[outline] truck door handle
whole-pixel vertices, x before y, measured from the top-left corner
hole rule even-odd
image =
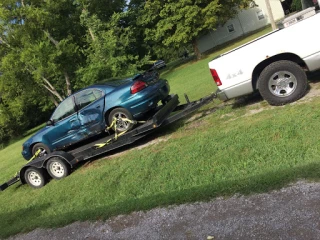
[[[100,108],[100,106],[99,104],[96,108],[98,108],[96,109]]]
[[[71,123],[76,121],[76,119],[71,119],[69,122]]]

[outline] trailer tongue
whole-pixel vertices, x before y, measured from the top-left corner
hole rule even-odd
[[[159,128],[179,120],[203,106],[211,102],[216,96],[216,94],[209,95],[196,101],[191,102],[185,93],[185,96],[187,103],[179,105],[179,100],[177,95],[172,95],[171,100],[157,111],[151,118],[141,125],[126,133],[120,136],[112,135],[69,151],[57,151],[42,157],[35,158],[20,169],[20,171],[10,180],[0,186],[0,191],[3,191],[10,186],[20,181],[22,184],[26,183],[35,188],[39,188],[45,185],[48,180],[49,175],[53,178],[60,179],[65,177],[70,174],[72,168],[74,168],[79,162],[87,160],[110,151],[132,143],[144,137]]]

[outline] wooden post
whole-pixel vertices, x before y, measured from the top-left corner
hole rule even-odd
[[[274,19],[272,11],[270,4],[270,1],[269,0],[265,0],[266,6],[267,6],[267,10],[271,25],[273,30],[277,29]]]

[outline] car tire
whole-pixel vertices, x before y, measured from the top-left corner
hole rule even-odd
[[[41,149],[41,152],[38,157],[41,157],[46,155],[52,152],[51,151],[49,148],[49,147],[42,143],[39,143],[35,144],[32,148],[32,155],[34,156],[35,153],[40,149]]]
[[[46,165],[46,168],[50,176],[55,179],[59,180],[69,175],[70,173],[70,167],[68,163],[67,163],[63,160],[57,157],[52,157],[54,158],[49,159]]]
[[[108,118],[109,126],[112,123],[114,118],[118,119],[117,120],[117,128],[116,130],[114,126],[113,129],[113,130],[118,132],[119,133],[131,130],[132,129],[134,125],[132,123],[126,122],[121,120],[121,118],[126,118],[132,120],[134,120],[132,114],[127,110],[123,108],[116,108],[111,111]]]
[[[31,167],[25,171],[24,176],[26,183],[33,188],[40,188],[44,186],[47,183],[48,179],[47,173],[42,169]]]
[[[299,99],[304,96],[307,90],[308,84],[307,77],[303,69],[297,64],[293,62],[284,60],[272,63],[265,68],[262,72],[258,80],[258,87],[259,91],[262,96],[270,105],[274,105],[278,106],[293,102]]]

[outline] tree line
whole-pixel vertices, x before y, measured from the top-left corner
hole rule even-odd
[[[200,55],[197,46],[197,38],[208,31],[224,23],[237,13],[239,9],[247,7],[250,1],[245,0],[97,0],[1,0],[0,9],[0,144],[6,141],[11,137],[19,135],[27,129],[45,121],[54,107],[72,92],[98,81],[114,77],[126,76],[137,73],[141,67],[151,59],[162,59],[169,61],[176,58],[181,50],[192,46],[195,54]]]

